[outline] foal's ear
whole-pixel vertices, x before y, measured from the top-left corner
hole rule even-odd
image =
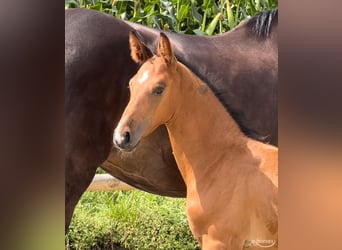
[[[136,63],[140,63],[141,64],[148,60],[149,58],[153,56],[152,52],[141,42],[136,31],[131,31],[129,35],[129,41],[131,53],[131,57]]]
[[[169,65],[172,63],[175,58],[171,47],[171,44],[168,38],[164,33],[160,33],[160,36],[157,48],[157,55],[163,57],[166,63]]]

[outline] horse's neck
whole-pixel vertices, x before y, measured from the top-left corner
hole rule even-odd
[[[179,64],[181,67],[181,73],[179,76],[181,80],[182,89],[180,105],[174,116],[167,124],[168,131],[176,160],[185,181],[187,175],[191,172],[196,171],[196,169],[190,169],[200,166],[202,172],[204,171],[203,166],[210,166],[214,162],[230,151],[228,150],[237,150],[241,152],[245,146],[248,139],[243,135],[238,126],[211,90],[183,65]]]

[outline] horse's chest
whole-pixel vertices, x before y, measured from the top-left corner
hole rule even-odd
[[[197,239],[202,236],[205,232],[208,224],[210,220],[210,218],[207,214],[203,207],[199,205],[189,204],[191,205],[187,205],[187,216],[190,228],[192,232]]]
[[[205,195],[195,195],[187,197],[187,214],[190,227],[194,234],[206,234],[210,228],[214,228],[219,231],[236,233],[240,231],[240,228],[247,225],[241,225],[241,221],[246,221],[250,213],[245,208],[245,195],[246,193],[244,188],[239,188],[237,189],[225,190],[225,192],[205,192]]]
[[[203,203],[202,200],[195,199],[189,200],[188,198],[187,203],[187,215],[189,223],[190,228],[195,235],[202,235],[207,233],[209,227],[213,225],[217,225],[217,223],[222,217],[224,211],[217,207],[218,203],[214,201],[206,202]]]

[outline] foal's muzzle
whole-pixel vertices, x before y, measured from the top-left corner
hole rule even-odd
[[[115,144],[120,147],[125,147],[130,141],[130,134],[127,130],[123,135],[118,136],[117,135],[114,139]]]
[[[128,151],[132,151],[136,146],[137,145],[132,145],[131,135],[130,131],[126,131],[120,132],[115,131],[114,133],[113,140],[115,146],[121,150]]]

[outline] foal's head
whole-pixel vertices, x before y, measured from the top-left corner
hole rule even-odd
[[[132,78],[129,83],[130,95],[130,100],[115,130],[113,140],[115,145],[120,148],[129,151],[135,148],[142,137],[146,136],[155,130],[160,125],[168,122],[172,117],[177,108],[178,101],[177,101],[180,77],[177,73],[177,61],[172,51],[171,45],[168,38],[161,32],[157,48],[157,55],[153,55],[140,41],[132,31],[129,38],[130,43],[131,53],[133,60],[142,65],[138,72]]]

